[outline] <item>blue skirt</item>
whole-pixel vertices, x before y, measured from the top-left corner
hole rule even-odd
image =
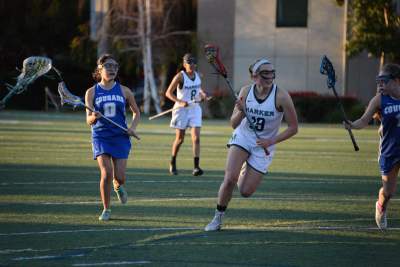
[[[130,153],[131,145],[130,139],[128,135],[122,135],[120,136],[110,137],[104,138],[98,137],[92,138],[92,145],[93,155],[94,161],[100,155],[107,154],[114,158],[121,159],[127,159]]]

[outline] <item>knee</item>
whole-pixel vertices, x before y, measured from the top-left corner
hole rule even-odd
[[[181,145],[184,141],[184,137],[180,137],[175,139],[177,140],[175,141],[177,145]]]
[[[198,145],[199,143],[200,145],[200,137],[198,136],[194,136],[196,137],[193,137],[192,141],[193,143]]]
[[[242,197],[246,198],[250,197],[253,193],[253,190],[251,190],[247,188],[239,188],[239,191]]]
[[[233,179],[229,177],[228,177],[224,179],[223,186],[228,189],[232,189],[233,191],[233,189],[236,185],[236,183],[235,179]]]
[[[112,171],[110,170],[105,169],[101,169],[101,179],[107,181],[111,180],[113,176]]]

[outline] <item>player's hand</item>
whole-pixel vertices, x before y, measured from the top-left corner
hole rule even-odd
[[[262,148],[266,149],[270,146],[273,145],[273,140],[271,139],[257,139],[256,142],[257,145],[262,147]]]
[[[235,105],[236,109],[237,109],[242,112],[244,111],[244,108],[243,97],[241,97],[237,99],[235,103]]]
[[[187,107],[188,106],[188,102],[180,100],[178,100],[179,106],[182,107]]]
[[[137,135],[136,130],[131,127],[132,128],[128,128],[127,130],[127,134],[130,136],[132,136],[138,140],[140,140],[140,137]]]

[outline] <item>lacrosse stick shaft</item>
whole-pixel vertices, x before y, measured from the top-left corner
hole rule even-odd
[[[348,123],[349,122],[346,115],[343,105],[336,91],[335,87],[332,87],[334,94],[339,106],[342,113],[342,114],[344,121]],[[350,137],[355,151],[359,151],[359,148],[357,144],[354,136],[351,129],[347,129],[348,132]]]
[[[185,108],[181,106],[177,106],[179,107],[174,107],[164,111],[160,113],[153,116],[149,117],[149,120],[151,120],[155,119],[172,112],[175,110],[182,108]],[[189,101],[188,104],[189,105],[193,103],[199,103],[202,101]],[[213,97],[209,97],[205,99],[207,100],[206,101],[210,100]]]
[[[100,116],[117,127],[125,131],[126,132],[128,132],[128,129],[124,127],[113,121],[105,116],[100,112],[99,111]],[[96,111],[86,105],[83,105],[84,107],[92,112],[94,112]],[[139,136],[138,136],[135,134],[132,136],[138,140],[140,140]]]

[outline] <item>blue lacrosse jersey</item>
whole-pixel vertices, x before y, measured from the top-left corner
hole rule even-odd
[[[115,158],[128,158],[129,152],[131,148],[130,138],[125,131],[114,125],[103,118],[100,118],[92,127],[92,140],[93,156],[95,159],[102,154],[108,154]],[[120,84],[116,82],[112,88],[108,90],[103,89],[98,83],[95,86],[94,98],[93,102],[95,110],[101,112],[104,116],[127,129],[125,111],[126,101],[121,88]]]
[[[396,163],[400,161],[400,100],[395,99],[387,95],[381,95],[382,128],[383,126],[382,136],[380,142],[380,154],[379,161],[382,173],[386,174],[393,168]]]

